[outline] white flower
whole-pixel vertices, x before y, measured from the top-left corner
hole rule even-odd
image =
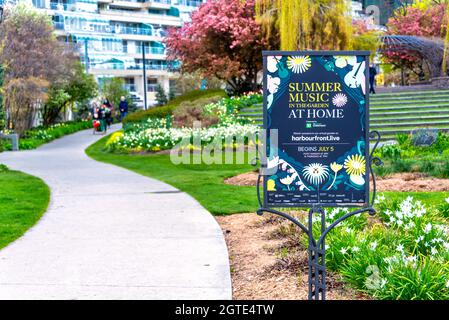
[[[437,255],[438,254],[438,250],[434,247],[432,247],[431,250],[431,254],[433,255]]]
[[[430,223],[429,223],[425,226],[424,231],[426,234],[427,234],[431,232],[432,228],[432,224]]]
[[[313,163],[303,168],[303,173],[306,179],[311,183],[315,185],[318,185],[322,183],[329,175],[328,171],[328,167],[320,163]]]
[[[370,248],[371,250],[375,250],[376,249],[378,244],[377,241],[375,241],[370,244]]]
[[[332,102],[336,107],[342,107],[346,105],[348,101],[348,99],[346,95],[342,93],[338,93],[333,97]]]
[[[355,245],[352,249],[352,252],[359,252],[360,250],[360,248],[356,246]]]
[[[340,251],[340,253],[344,254],[343,255],[347,253],[348,249],[346,248],[341,248]]]
[[[308,70],[311,66],[311,60],[309,56],[289,56],[287,60],[287,67],[293,71],[291,72],[298,73],[303,73]]]
[[[448,288],[449,288],[449,280],[447,281],[445,286]]]
[[[399,244],[396,248],[397,251],[403,253],[404,251],[404,246],[401,244]]]

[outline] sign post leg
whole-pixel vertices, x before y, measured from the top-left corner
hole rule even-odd
[[[326,228],[325,221],[325,212],[321,207],[316,208],[314,207],[309,210],[308,226],[310,231],[308,245],[309,265],[309,275],[308,279],[309,283],[309,300],[326,300],[326,275],[325,252],[325,245],[324,240],[316,242],[313,232],[313,217],[314,213],[320,214],[321,230],[321,234],[323,234]]]

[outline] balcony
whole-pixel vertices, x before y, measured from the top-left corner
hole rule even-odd
[[[145,49],[145,54],[152,54],[161,55],[165,55],[166,51],[165,52],[165,48],[161,47],[144,47]],[[137,47],[136,48],[136,53],[138,54],[142,54],[142,48],[143,47],[139,46]]]
[[[100,13],[103,17],[112,21],[130,23],[143,23],[159,25],[171,26],[175,26],[177,27],[182,25],[182,22],[180,18],[175,16],[158,14],[149,13],[145,11],[116,10],[106,9],[100,9]]]
[[[60,11],[76,11],[76,4],[74,3],[66,3],[50,2],[50,8],[51,10]]]
[[[153,32],[152,30],[148,28],[130,27],[122,27],[113,29],[112,30],[113,34],[114,32],[118,34],[122,34],[141,35],[153,36]]]
[[[178,0],[178,5],[192,7],[199,7],[203,2],[199,0]]]
[[[124,87],[124,89],[128,91],[129,92],[137,92],[136,87],[136,85],[134,84],[125,84]]]

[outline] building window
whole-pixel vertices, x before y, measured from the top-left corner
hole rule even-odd
[[[158,86],[158,82],[157,79],[153,78],[148,78],[147,81],[147,91],[150,92],[156,92],[157,86]]]
[[[33,6],[37,8],[45,8],[45,0],[32,0]]]

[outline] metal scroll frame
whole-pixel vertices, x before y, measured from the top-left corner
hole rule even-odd
[[[373,165],[377,166],[382,165],[381,159],[373,155],[380,141],[380,133],[376,131],[372,131],[369,135],[370,138],[376,141],[370,153],[368,161],[369,170],[371,174],[373,183],[373,193],[368,206],[348,213],[333,222],[330,226],[326,227],[326,213],[324,209],[321,205],[316,205],[310,208],[308,215],[308,225],[307,227],[294,217],[284,212],[279,211],[272,208],[268,208],[264,207],[260,191],[262,175],[259,174],[257,182],[257,195],[259,204],[258,215],[262,216],[265,212],[280,216],[290,221],[302,230],[308,236],[308,272],[309,300],[325,300],[327,288],[326,285],[326,266],[325,259],[326,255],[325,240],[326,235],[333,229],[342,222],[351,217],[365,212],[373,216],[376,212],[373,207],[376,195],[376,184],[373,169]],[[318,213],[321,217],[321,234],[317,240],[313,234],[313,215]]]
[[[367,182],[367,190],[366,207],[361,208],[346,214],[335,221],[328,228],[326,225],[326,212],[321,204],[312,205],[308,213],[308,223],[307,227],[296,218],[286,213],[264,205],[265,201],[261,199],[261,180],[263,175],[259,174],[257,182],[257,195],[259,204],[258,215],[269,213],[280,216],[288,220],[301,229],[308,236],[308,286],[309,292],[308,296],[309,300],[325,300],[327,288],[326,285],[326,254],[325,239],[327,234],[338,225],[347,219],[358,214],[367,213],[373,216],[376,212],[373,207],[376,195],[376,183],[372,165],[380,166],[382,162],[380,158],[374,157],[374,153],[380,142],[381,135],[378,131],[368,132],[366,129],[366,141],[374,140],[375,142],[371,152],[366,151],[367,158],[368,180],[371,173],[373,184],[373,192],[371,200],[369,194],[369,182]],[[366,100],[367,104],[366,115],[366,123],[369,124],[369,102],[368,98],[369,78],[369,53],[365,52],[347,52],[323,51],[321,52],[304,52],[304,54],[337,55],[356,55],[358,54],[368,56],[366,59]],[[321,230],[321,234],[317,240],[313,234],[313,218],[314,214],[320,214]],[[298,52],[282,52],[264,51],[264,70],[266,70],[266,56],[270,55],[293,54],[298,54]],[[264,129],[267,130],[266,113],[266,97],[264,97]],[[264,184],[263,189],[263,193],[266,198],[266,189]],[[266,92],[266,82],[264,76],[264,92]],[[261,166],[266,168],[266,163],[262,163]],[[369,145],[365,147],[369,150]]]

